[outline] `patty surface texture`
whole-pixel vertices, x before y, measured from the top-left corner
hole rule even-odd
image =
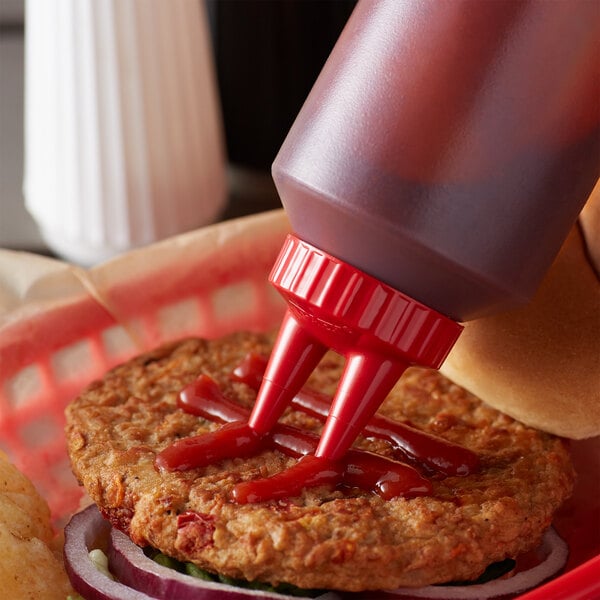
[[[184,412],[176,404],[178,393],[201,373],[213,377],[227,397],[250,408],[257,394],[249,386],[232,380],[231,373],[250,351],[268,355],[271,347],[271,336],[243,332],[213,341],[189,339],[146,353],[110,371],[103,379],[90,385],[67,409],[67,442],[74,473],[106,517],[141,546],[151,545],[166,554],[231,577],[275,583],[287,582],[301,587],[355,591],[393,588],[476,578],[491,563],[536,547],[559,505],[571,493],[574,476],[567,448],[561,439],[527,427],[493,409],[434,370],[409,368],[378,412],[476,451],[482,466],[477,473],[461,477],[432,477],[433,493],[428,496],[387,500],[366,491],[323,488],[306,489],[299,497],[255,504],[235,504],[229,497],[235,483],[274,474],[294,464],[295,459],[270,449],[250,458],[225,460],[210,466],[183,472],[159,472],[155,466],[156,454],[178,439],[217,429],[219,424]],[[307,384],[318,391],[333,395],[343,366],[343,359],[329,352]],[[321,421],[289,409],[280,421],[319,433]],[[359,438],[356,446],[389,456],[395,456],[389,442]],[[193,524],[178,528],[179,515],[194,512]]]

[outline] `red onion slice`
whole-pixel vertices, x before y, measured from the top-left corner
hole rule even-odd
[[[486,583],[463,586],[428,586],[414,589],[405,587],[394,590],[386,591],[386,593],[413,598],[422,598],[446,600],[482,600],[518,594],[535,587],[548,579],[558,572],[566,563],[568,556],[568,547],[565,541],[558,535],[554,529],[550,528],[546,532],[543,537],[541,550],[546,556],[543,562],[525,571],[520,572],[511,577],[504,579],[497,579]]]
[[[298,597],[277,593],[235,587],[227,584],[204,581],[163,566],[152,560],[124,534],[110,527],[109,523],[102,518],[96,506],[92,505],[73,517],[65,529],[65,539],[64,552],[67,571],[74,589],[88,600],[167,600],[174,598],[181,600],[246,600],[257,599],[280,600],[298,600]],[[428,598],[442,600],[482,600],[514,595],[533,588],[554,575],[565,565],[568,554],[568,546],[551,527],[544,535],[541,551],[546,555],[543,562],[525,571],[520,572],[509,578],[496,580],[483,584],[460,586],[428,586],[420,588],[401,588],[386,591],[383,596],[391,595],[408,598]],[[111,570],[120,581],[111,580],[95,566],[89,556],[89,552],[98,546],[107,548]],[[347,595],[343,593],[328,592],[318,596],[316,600],[343,600]]]
[[[151,597],[111,579],[97,568],[89,557],[89,552],[98,547],[99,541],[108,536],[110,525],[100,514],[96,506],[93,505],[73,516],[65,528],[64,556],[67,573],[74,589],[87,600],[156,600]]]
[[[136,545],[123,533],[113,528],[110,533],[108,554],[111,571],[123,583],[151,595],[155,598],[165,600],[176,598],[180,600],[246,600],[253,599],[286,600],[299,600],[298,596],[294,596],[266,591],[241,588],[226,584],[202,580],[161,565],[145,555],[142,549]],[[342,596],[334,592],[328,592],[318,596],[315,600],[342,600]]]

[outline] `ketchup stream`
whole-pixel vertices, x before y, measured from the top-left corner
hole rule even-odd
[[[227,458],[247,458],[268,449],[275,449],[299,459],[295,465],[271,477],[238,483],[233,489],[232,500],[238,503],[250,503],[282,499],[299,495],[303,488],[325,485],[330,486],[356,487],[375,492],[386,500],[396,497],[412,497],[431,494],[432,484],[414,468],[403,462],[351,447],[342,460],[334,461],[314,456],[319,440],[318,435],[278,422],[269,434],[259,435],[247,423],[250,411],[225,397],[217,383],[207,375],[200,375],[195,381],[183,389],[178,398],[179,407],[192,414],[225,424],[213,432],[176,441],[157,455],[155,463],[160,470],[180,471],[203,467]],[[412,428],[376,415],[365,429],[365,435],[387,439],[400,452],[429,470],[435,470],[445,475],[465,475],[479,468],[477,456],[468,450]],[[266,358],[250,353],[231,375],[235,379],[257,390],[266,364]],[[293,400],[293,407],[325,421],[329,405],[328,399],[324,395],[304,390]]]
[[[406,459],[416,462],[446,476],[464,476],[479,469],[479,459],[475,453],[463,447],[400,422],[375,414],[365,426],[363,435],[387,440],[395,446],[396,451],[401,451]],[[234,370],[232,375],[235,380],[244,383],[256,391],[260,388],[262,375],[269,359],[256,353],[249,353]],[[292,407],[324,421],[328,414],[331,402],[331,398],[324,394],[308,389],[302,389],[291,401]]]
[[[227,424],[215,431],[176,441],[157,455],[156,464],[159,469],[174,470],[186,470],[207,466],[225,458],[248,457],[268,449],[276,449],[286,454],[300,459],[294,466],[268,478],[239,483],[233,488],[232,499],[239,503],[249,503],[280,499],[299,495],[303,488],[322,485],[358,487],[375,491],[385,499],[401,496],[412,497],[431,493],[431,483],[412,467],[400,462],[362,450],[351,449],[341,461],[331,461],[313,456],[319,441],[319,436],[279,422],[270,434],[259,436],[246,422],[251,412],[225,397],[215,381],[206,375],[200,375],[195,381],[182,390],[178,402],[179,406],[190,413]]]

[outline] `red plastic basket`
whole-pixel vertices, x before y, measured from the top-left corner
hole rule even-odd
[[[263,330],[276,327],[283,315],[283,302],[269,285],[266,276],[276,257],[287,230],[287,223],[278,211],[212,227],[137,251],[88,271],[46,259],[12,253],[10,257],[17,272],[26,260],[26,268],[36,274],[34,280],[15,284],[26,289],[24,301],[0,320],[0,446],[33,481],[48,501],[55,519],[59,521],[73,512],[79,504],[81,492],[69,468],[64,441],[64,407],[89,383],[112,367],[137,353],[174,339],[191,335],[215,337],[240,329]]]
[[[219,224],[136,251],[86,272],[57,261],[15,253],[0,253],[0,267],[14,270],[14,284],[7,301],[0,293],[0,310],[3,299],[10,309],[0,313],[0,446],[33,481],[49,503],[56,523],[60,525],[78,508],[82,493],[68,465],[63,433],[65,406],[83,387],[115,365],[140,352],[167,341],[191,335],[217,337],[239,329],[263,331],[279,326],[285,305],[266,280],[289,228],[282,210]],[[522,597],[528,600],[567,598],[600,599],[600,438],[573,443],[573,454],[579,476],[575,494],[557,516],[554,526],[571,547],[571,554],[564,575]],[[20,272],[26,262],[27,273]]]

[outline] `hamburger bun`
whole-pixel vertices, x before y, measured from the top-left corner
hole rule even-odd
[[[599,180],[581,214],[580,221],[589,258],[595,268],[597,274],[600,276],[600,180]]]
[[[574,227],[532,301],[520,309],[469,322],[441,369],[443,373],[484,400],[495,408],[527,425],[567,438],[580,439],[600,435],[600,283],[597,269],[600,264],[600,189],[598,185],[582,214],[579,224]]]

